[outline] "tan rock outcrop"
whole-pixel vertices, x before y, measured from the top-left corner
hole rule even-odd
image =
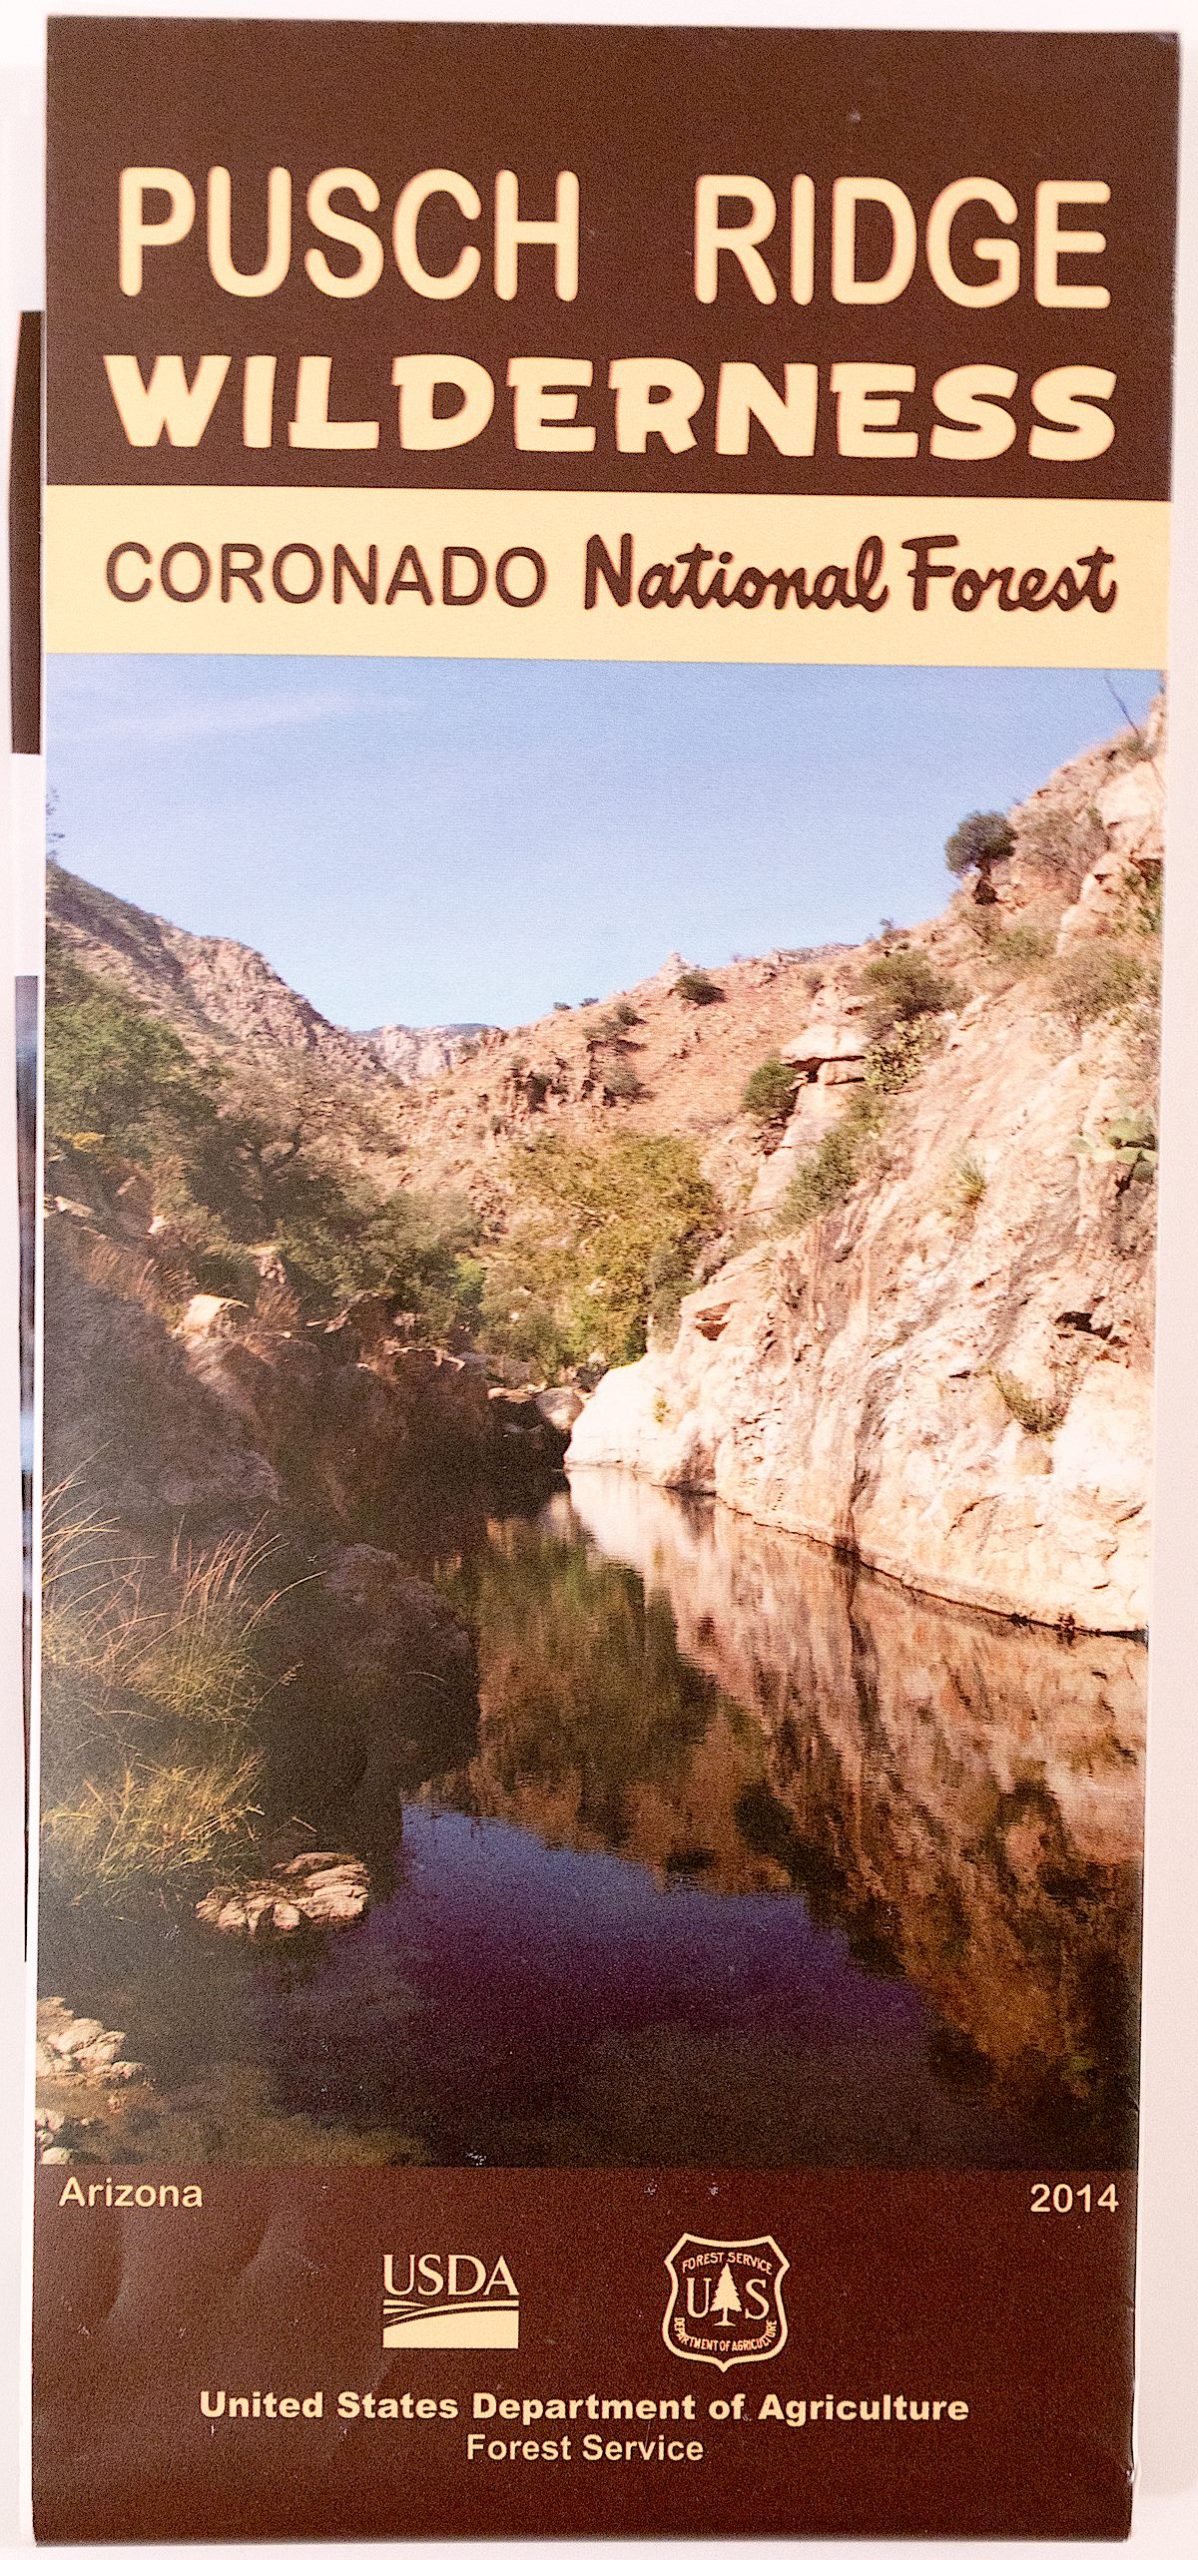
[[[1163,857],[1164,790],[1161,770],[1154,757],[1144,757],[1106,782],[1098,789],[1094,806],[1106,838],[1105,846],[1086,874],[1077,900],[1067,909],[1061,923],[1059,942],[1061,948],[1112,929],[1117,930],[1137,885],[1158,876]]]
[[[60,1998],[48,1996],[38,2000],[35,2067],[37,2082],[85,2083],[92,2088],[124,2084],[142,2075],[140,2066],[123,2058],[125,2033],[105,2028],[98,2019],[73,2015]]]
[[[338,1929],[351,1925],[364,1915],[369,1901],[369,1878],[362,1861],[337,1853],[306,1852],[294,1857],[264,1877],[232,1889],[216,1888],[196,1905],[197,1916],[225,1934],[286,1935],[305,1929]]]
[[[48,1490],[77,1476],[99,1516],[113,1510],[132,1529],[186,1514],[193,1529],[267,1515],[280,1504],[280,1481],[246,1419],[208,1395],[188,1345],[170,1333],[160,1316],[139,1302],[92,1282],[89,1244],[61,1219],[46,1227],[45,1479]],[[203,1336],[196,1356],[234,1353],[235,1343]]]
[[[472,1050],[487,1026],[475,1022],[425,1028],[391,1025],[353,1036],[399,1083],[410,1083],[443,1074]]]

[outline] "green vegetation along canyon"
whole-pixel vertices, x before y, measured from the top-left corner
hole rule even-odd
[[[585,2162],[1122,2161],[1131,2139],[1148,1516],[1164,722],[1077,758],[1011,813],[962,813],[941,914],[856,947],[777,951],[715,967],[674,953],[649,980],[521,1028],[338,1029],[241,945],[193,935],[52,867],[46,1038],[46,1336],[40,2141],[51,2159],[263,2157]]]

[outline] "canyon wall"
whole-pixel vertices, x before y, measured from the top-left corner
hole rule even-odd
[[[797,1078],[789,1120],[759,1164],[751,1205],[773,1228],[684,1300],[676,1339],[605,1377],[573,1429],[569,1468],[626,1467],[657,1485],[711,1495],[760,1522],[808,1535],[929,1594],[1050,1623],[1121,1632],[1142,1629],[1147,1615],[1155,1141],[1155,990],[1151,924],[1159,901],[1163,800],[1158,727],[1133,755],[1102,749],[1066,768],[1016,816],[1017,846],[993,903],[980,917],[968,890],[908,944],[952,975],[953,1001],[928,1029],[928,1049],[906,1087],[887,1098],[858,1173],[826,1212],[785,1219],[795,1179],[865,1084],[869,1038],[858,953],[834,961],[783,1051]]]

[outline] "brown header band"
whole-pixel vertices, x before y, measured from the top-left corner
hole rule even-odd
[[[53,20],[50,31],[49,480],[83,485],[332,486],[1160,500],[1168,495],[1177,51],[1170,37],[827,31],[258,23],[104,19]],[[130,442],[154,429],[138,390],[167,355],[204,416],[196,442]],[[715,299],[700,299],[695,262],[696,179],[753,180],[708,210],[746,246],[713,248]],[[1073,460],[1058,415],[1077,367],[1113,433],[1104,450]],[[578,178],[577,290],[550,242],[513,239],[511,225],[571,219],[554,189],[561,171]],[[140,193],[141,249],[127,226],[127,284],[140,262],[140,290],[121,291],[118,211],[121,170],[172,172],[181,185]],[[650,359],[675,387],[676,450],[652,429],[639,450],[636,401],[664,398],[618,370]],[[424,355],[471,367],[469,386],[426,391],[394,366]],[[458,444],[420,443],[420,401],[434,425],[470,397],[482,423]],[[744,411],[744,367],[755,367],[790,413],[782,429]],[[290,218],[267,226],[270,170],[287,172]],[[396,205],[423,171],[465,183],[407,198],[396,232]],[[889,300],[838,299],[850,253],[849,290],[891,277]],[[1077,304],[1044,297],[1100,283],[1110,300]],[[366,190],[326,185],[313,213],[313,182],[359,172]],[[236,275],[266,289],[222,288],[220,239]],[[583,441],[544,442],[545,422],[586,429]],[[539,382],[509,373],[517,359],[549,359]],[[104,360],[122,357],[126,424]],[[945,195],[967,179],[991,189],[991,201]],[[977,293],[1013,274],[1018,285],[984,305]],[[378,264],[366,291],[336,291]],[[850,207],[854,177],[876,188]],[[1102,235],[1102,253],[1066,242]],[[946,264],[967,298],[944,290]]]

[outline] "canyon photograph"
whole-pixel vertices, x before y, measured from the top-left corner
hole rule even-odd
[[[1114,2173],[1134,2160],[1166,742],[1163,691],[1137,673],[268,660],[53,659],[45,1031],[38,2150],[57,2163],[362,2162],[511,2167],[1008,2167]]]

